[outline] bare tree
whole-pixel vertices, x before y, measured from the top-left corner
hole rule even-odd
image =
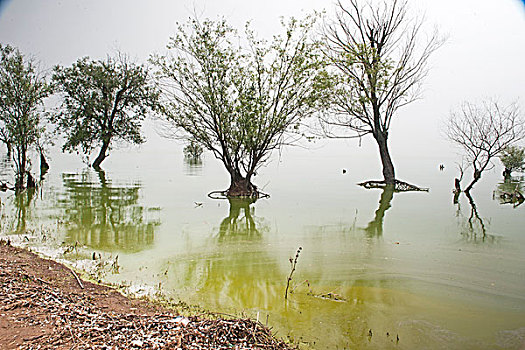
[[[428,71],[428,58],[443,42],[436,30],[429,37],[423,38],[423,17],[409,17],[407,0],[385,0],[381,2],[368,1],[362,6],[358,0],[337,1],[337,14],[334,20],[324,25],[324,52],[327,59],[336,69],[337,74],[336,91],[333,102],[333,110],[321,120],[326,135],[330,137],[361,137],[368,134],[372,134],[378,145],[383,168],[384,183],[393,185],[396,181],[394,167],[388,148],[388,139],[391,122],[397,110],[417,99],[421,94],[421,84]]]
[[[472,168],[473,178],[464,191],[468,193],[481,178],[482,172],[493,167],[492,159],[496,157],[507,147],[520,140],[525,139],[525,122],[520,114],[517,104],[513,103],[507,106],[502,106],[498,101],[488,100],[477,105],[466,101],[458,111],[452,112],[447,122],[446,137],[461,148],[464,153],[464,161],[467,167]]]

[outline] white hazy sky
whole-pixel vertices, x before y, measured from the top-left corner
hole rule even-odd
[[[279,17],[297,16],[325,8],[329,13],[333,8],[333,1],[320,0],[142,0],[0,0],[0,42],[18,47],[23,53],[34,55],[48,68],[56,64],[68,65],[80,57],[88,55],[93,58],[101,58],[117,49],[130,54],[139,60],[145,60],[152,52],[163,52],[168,39],[175,29],[175,22],[183,22],[194,13],[211,18],[223,16],[239,29],[249,19],[261,36],[269,37],[279,29]],[[448,35],[448,41],[431,59],[432,70],[425,81],[425,92],[421,100],[399,111],[398,117],[393,123],[390,141],[393,154],[410,152],[414,150],[437,152],[449,147],[440,135],[439,128],[451,109],[458,106],[461,101],[494,96],[506,102],[517,99],[525,112],[525,4],[520,0],[410,0],[412,9],[419,13],[425,13],[429,30],[436,24],[441,32]]]

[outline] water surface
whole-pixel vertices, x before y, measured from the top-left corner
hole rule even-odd
[[[92,255],[114,261],[118,255],[118,268],[106,270],[99,278],[110,283],[143,285],[189,303],[199,304],[211,310],[256,318],[274,328],[278,335],[317,349],[389,348],[404,349],[519,349],[525,342],[525,205],[516,207],[501,203],[498,193],[522,183],[505,184],[496,172],[487,173],[473,191],[472,200],[462,195],[454,205],[452,190],[455,172],[453,158],[401,156],[396,163],[400,179],[430,188],[430,192],[395,193],[385,190],[366,190],[355,185],[360,181],[377,178],[381,171],[375,153],[349,147],[346,143],[333,142],[308,148],[293,148],[273,157],[271,163],[255,178],[256,184],[272,197],[252,203],[238,200],[211,200],[206,193],[227,188],[228,176],[217,161],[207,154],[201,162],[184,162],[182,146],[166,141],[158,141],[140,148],[115,150],[104,164],[106,171],[97,173],[72,156],[53,154],[50,171],[44,177],[37,191],[28,191],[18,196],[7,193],[2,196],[2,232],[43,250],[61,247],[66,259],[92,259]],[[290,269],[289,257],[294,257],[298,247],[302,247],[288,300],[283,298]],[[0,177],[10,179],[9,163],[1,162]],[[439,171],[439,163],[445,163],[445,171]]]

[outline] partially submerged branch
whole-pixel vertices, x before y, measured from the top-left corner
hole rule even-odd
[[[500,196],[500,198],[504,204],[512,204],[516,207],[520,205],[525,201],[525,197],[524,196],[520,191],[516,190],[513,192],[503,192]]]
[[[424,188],[416,186],[400,180],[395,180],[394,187],[394,191],[398,192],[419,191],[423,191],[428,192],[430,188]],[[375,188],[385,188],[393,184],[388,184],[382,180],[372,180],[364,182],[357,184],[368,189]]]
[[[287,283],[285,293],[285,299],[287,299],[290,283],[293,277],[293,273],[295,272],[298,259],[299,256],[302,249],[302,247],[299,247],[296,253],[295,258],[296,259],[289,258],[289,261],[291,265],[291,270],[289,275],[287,279]]]
[[[253,192],[251,196],[234,196],[230,194],[228,190],[223,190],[225,191],[213,191],[209,193],[208,192],[208,197],[212,199],[219,199],[240,198],[244,198],[248,199],[249,198],[255,200],[264,198],[268,198],[271,196],[270,195],[261,191],[257,190]]]
[[[12,186],[8,185],[8,183],[0,181],[0,191],[4,192],[8,190],[13,190],[14,192],[15,188]]]

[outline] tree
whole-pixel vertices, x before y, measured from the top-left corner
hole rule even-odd
[[[80,150],[88,156],[95,148],[100,147],[99,153],[92,165],[94,169],[99,169],[102,162],[108,155],[109,150],[115,142],[120,141],[136,144],[145,142],[140,130],[143,121],[151,110],[155,109],[158,93],[155,87],[151,83],[148,69],[143,65],[138,65],[131,62],[128,57],[119,53],[115,58],[108,57],[105,61],[95,61],[85,57],[78,60],[71,67],[65,68],[58,66],[54,69],[53,80],[62,94],[63,99],[60,111],[53,117],[58,129],[67,138],[62,150],[69,151]]]
[[[461,148],[464,153],[465,168],[473,168],[473,178],[464,191],[468,193],[480,179],[483,171],[493,168],[492,159],[500,155],[502,151],[516,142],[525,138],[525,122],[521,116],[518,106],[514,103],[504,107],[498,101],[484,101],[478,105],[468,102],[463,103],[460,109],[451,113],[447,123],[446,135],[448,139]]]
[[[20,51],[8,45],[4,46],[0,45],[1,60],[0,65],[0,133],[2,141],[6,144],[15,166],[15,187],[17,191],[25,188],[25,181],[26,177],[28,187],[34,187],[34,181],[29,171],[29,162],[28,155],[31,150],[39,147],[39,140],[45,132],[41,120],[43,101],[52,92],[50,87],[32,59],[25,59]]]
[[[522,171],[525,167],[525,149],[518,146],[509,146],[504,148],[499,156],[500,160],[505,168],[503,176],[508,179],[513,171]]]
[[[392,119],[399,108],[416,100],[421,95],[421,84],[428,71],[428,60],[431,54],[442,45],[442,41],[436,31],[420,46],[423,18],[409,18],[407,0],[386,0],[380,3],[370,1],[361,6],[358,0],[349,0],[347,6],[338,0],[336,20],[324,24],[324,55],[335,69],[336,75],[336,85],[331,113],[321,118],[325,134],[330,137],[361,137],[370,133],[377,143],[383,168],[384,183],[393,185],[396,181],[394,167],[388,147],[389,131]]]
[[[171,40],[168,46],[172,55],[153,58],[166,93],[163,110],[171,131],[170,136],[181,139],[192,140],[213,153],[224,165],[230,176],[230,187],[223,193],[229,197],[258,197],[259,193],[256,186],[251,183],[256,172],[267,160],[272,151],[295,141],[299,122],[317,111],[323,98],[322,92],[326,77],[322,72],[323,65],[318,58],[318,45],[308,39],[314,21],[310,18],[304,21],[290,20],[285,26],[285,36],[275,36],[271,43],[257,39],[247,24],[246,29],[245,47],[241,46],[241,40],[234,29],[224,21],[199,21],[194,19],[179,27],[178,33]]]

